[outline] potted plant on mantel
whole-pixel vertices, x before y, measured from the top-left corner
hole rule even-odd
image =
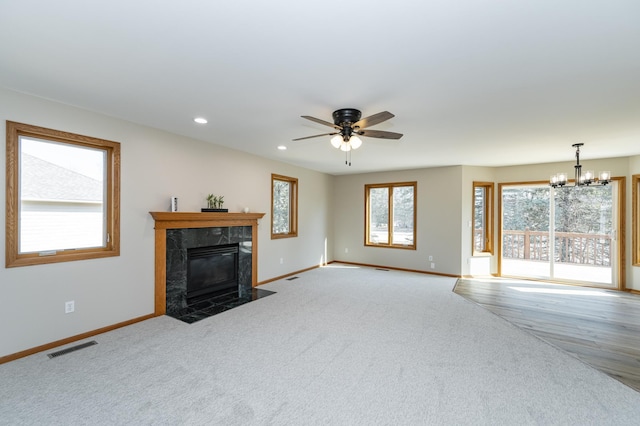
[[[202,208],[200,212],[228,212],[228,209],[221,208],[224,202],[224,196],[214,196],[213,194],[209,194],[206,198],[207,204],[207,208]]]

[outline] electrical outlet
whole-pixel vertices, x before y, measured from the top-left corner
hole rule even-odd
[[[347,248],[345,248],[345,253],[348,253],[349,251],[349,249]]]
[[[431,269],[435,269],[435,263],[432,262],[430,266],[431,266]]]
[[[66,314],[71,313],[73,313],[75,309],[75,302],[73,301],[68,301],[66,302],[65,303],[65,312]]]
[[[433,261],[433,256],[430,255],[428,258],[429,261]]]
[[[284,259],[282,258],[280,258],[280,264],[283,264],[284,263]]]

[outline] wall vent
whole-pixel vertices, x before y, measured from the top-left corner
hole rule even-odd
[[[53,358],[73,352],[94,345],[98,344],[97,343],[96,341],[90,341],[85,343],[74,346],[55,352],[49,353],[48,356],[49,358]]]

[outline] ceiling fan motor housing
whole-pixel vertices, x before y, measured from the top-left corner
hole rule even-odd
[[[358,122],[361,118],[361,111],[353,108],[346,108],[344,109],[340,109],[333,112],[334,125],[335,124],[339,126],[343,126],[347,123],[351,124]]]

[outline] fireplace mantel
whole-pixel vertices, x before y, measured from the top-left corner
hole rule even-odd
[[[155,316],[165,315],[166,309],[166,238],[168,229],[248,226],[252,226],[252,286],[255,287],[257,283],[257,233],[258,219],[263,217],[266,213],[232,213],[210,212],[149,212],[155,221]]]
[[[170,229],[193,228],[223,226],[250,226],[257,225],[257,220],[263,217],[266,213],[246,213],[196,212],[150,212],[155,221],[155,229]]]

